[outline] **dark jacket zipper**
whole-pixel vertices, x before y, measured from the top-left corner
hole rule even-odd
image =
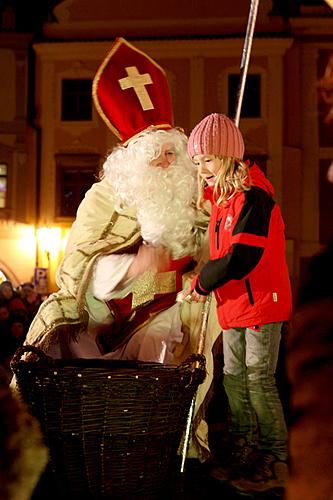
[[[219,234],[220,226],[222,219],[221,217],[220,219],[216,221],[215,231],[216,235],[216,247],[218,251],[219,249]]]
[[[246,278],[245,281],[245,283],[249,300],[250,303],[253,307],[254,303],[254,300],[252,292],[249,278]]]

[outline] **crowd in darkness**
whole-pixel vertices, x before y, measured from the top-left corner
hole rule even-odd
[[[42,296],[36,291],[33,283],[29,282],[24,283],[15,289],[11,281],[7,280],[0,283],[0,333],[1,337],[0,364],[6,371],[10,378],[10,361],[17,348],[21,346],[24,341],[31,322],[37,312],[42,300]]]

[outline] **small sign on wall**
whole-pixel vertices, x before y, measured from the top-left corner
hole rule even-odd
[[[35,267],[34,272],[34,282],[36,291],[42,295],[47,294],[48,292],[48,268]]]

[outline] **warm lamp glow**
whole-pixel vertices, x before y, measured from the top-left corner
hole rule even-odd
[[[41,251],[46,253],[49,257],[56,257],[61,249],[61,229],[57,227],[42,227],[37,229],[37,234],[38,244]]]
[[[61,249],[64,254],[66,248],[69,236],[70,229],[65,229],[63,233],[63,237],[61,243]]]
[[[35,230],[33,226],[25,226],[20,229],[20,236],[18,241],[19,249],[22,253],[24,255],[34,255],[36,250],[36,241]]]

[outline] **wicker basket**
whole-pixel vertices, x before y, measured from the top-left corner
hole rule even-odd
[[[192,399],[205,374],[203,357],[195,354],[179,367],[143,362],[97,360],[99,359],[54,360],[32,346],[25,346],[16,352],[11,364],[21,395],[33,414],[40,422],[51,456],[50,466],[58,492],[58,498],[125,499],[137,498],[151,499],[159,497],[167,485],[173,472],[179,445]],[[23,360],[23,353],[30,353],[27,359]]]

